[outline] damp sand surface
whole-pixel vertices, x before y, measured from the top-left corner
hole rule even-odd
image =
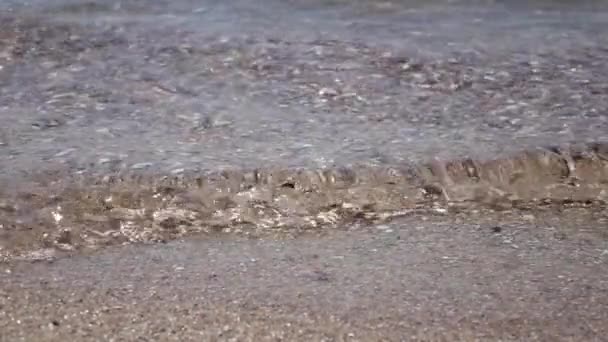
[[[600,341],[607,333],[606,287],[608,166],[607,8],[602,2],[566,3],[363,1],[247,1],[130,1],[110,2],[56,1],[3,2],[0,6],[0,263],[0,324],[2,340],[267,340],[545,340]]]
[[[257,240],[235,238],[197,239],[145,246],[112,247],[91,255],[60,259],[54,262],[22,263],[1,266],[0,291],[0,327],[5,341],[28,340],[58,341],[67,339],[88,340],[111,339],[129,341],[141,340],[336,341],[603,341],[606,335],[608,277],[605,271],[608,256],[607,217],[604,209],[547,207],[533,210],[497,214],[483,211],[457,215],[424,215],[400,219],[387,224],[345,228],[325,235],[282,240],[267,239]]]

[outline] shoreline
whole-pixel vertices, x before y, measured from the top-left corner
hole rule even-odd
[[[564,148],[539,148],[484,161],[468,159],[445,161],[434,159],[427,163],[390,167],[376,166],[324,169],[261,169],[250,171],[221,171],[201,176],[186,172],[180,175],[160,176],[130,171],[125,174],[71,177],[60,173],[23,186],[12,184],[13,190],[3,190],[0,199],[5,240],[1,252],[5,261],[15,257],[27,259],[41,250],[74,253],[118,244],[166,242],[191,236],[235,235],[253,238],[274,236],[295,237],[358,222],[385,222],[397,217],[429,212],[441,215],[484,208],[498,212],[548,204],[606,206],[608,195],[608,144],[595,143]]]

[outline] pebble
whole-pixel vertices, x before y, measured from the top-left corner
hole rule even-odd
[[[320,95],[318,96],[329,97],[334,97],[338,95],[338,91],[332,88],[324,87],[325,88],[321,88],[318,93]]]
[[[441,214],[446,214],[448,210],[444,208],[434,208],[434,211]]]
[[[131,169],[135,170],[147,168],[151,167],[154,164],[150,162],[144,162],[140,163],[132,164]]]
[[[62,122],[57,119],[53,119],[43,118],[32,123],[32,127],[40,130],[58,127],[61,126]]]
[[[379,225],[375,227],[379,230],[381,230],[387,233],[393,232],[393,228],[392,230],[388,225]]]
[[[112,137],[116,137],[115,136],[111,131],[109,128],[105,127],[97,129],[96,128],[96,132],[100,134]]]
[[[13,212],[17,211],[17,206],[14,205],[5,201],[0,201],[0,210],[2,210],[8,212]]]
[[[54,157],[60,157],[65,156],[77,150],[74,148],[69,148],[55,154]]]

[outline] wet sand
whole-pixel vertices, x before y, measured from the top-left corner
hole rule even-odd
[[[608,221],[605,208],[546,208],[522,212],[447,215],[433,214],[403,218],[388,224],[332,230],[322,238],[314,236],[282,240],[267,239],[255,240],[228,238],[198,239],[147,246],[114,247],[92,255],[59,260],[52,263],[2,265],[3,276],[0,280],[2,315],[0,321],[3,340],[88,340],[111,339],[118,341],[165,340],[311,341],[604,341],[607,332],[608,278],[605,272],[608,244],[605,227]]]

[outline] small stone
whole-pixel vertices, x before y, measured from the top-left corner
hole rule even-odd
[[[332,88],[324,87],[319,90],[318,95],[324,97],[334,97],[338,95],[338,91]]]
[[[434,211],[440,214],[446,214],[448,210],[445,208],[434,208]]]
[[[17,207],[14,205],[5,201],[0,201],[0,210],[7,212],[13,212],[17,211]]]
[[[56,224],[59,224],[63,218],[63,216],[61,213],[61,207],[59,206],[53,211],[51,211],[51,214]]]
[[[62,151],[54,155],[54,157],[62,157],[67,155],[75,151],[77,149],[73,148],[69,148],[67,149]]]
[[[562,241],[567,239],[567,235],[565,233],[561,232],[556,232],[554,233],[554,237],[557,241],[558,240]]]
[[[308,271],[303,274],[303,277],[310,280],[314,281],[323,282],[329,282],[330,280],[330,274],[321,270],[311,270],[313,271]]]
[[[57,244],[68,244],[68,245],[72,243],[72,234],[70,229],[62,229],[60,233],[58,235],[55,240]]]
[[[55,246],[58,250],[63,251],[72,251],[75,249],[73,245],[66,243],[57,243]]]
[[[32,127],[36,129],[42,130],[62,126],[63,122],[57,119],[47,118],[42,118],[32,123]]]
[[[114,135],[109,128],[105,127],[104,127],[96,130],[97,133],[108,136],[113,137],[114,137]]]
[[[132,164],[131,169],[135,170],[148,168],[152,166],[153,164],[154,163],[147,162],[144,162],[140,163]]]
[[[524,219],[530,221],[535,220],[535,216],[531,214],[526,214],[521,217]]]

